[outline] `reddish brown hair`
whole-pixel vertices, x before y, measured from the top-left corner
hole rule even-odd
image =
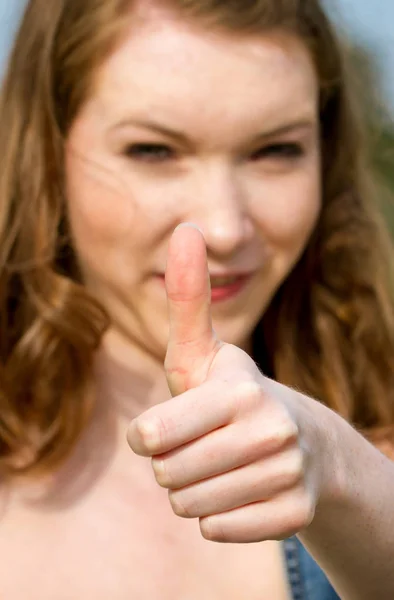
[[[0,102],[0,145],[2,152],[0,179],[0,420],[0,470],[6,474],[50,470],[68,455],[85,425],[92,406],[87,393],[93,357],[110,319],[82,285],[69,236],[64,191],[63,162],[64,141],[75,117],[90,92],[95,72],[121,38],[132,4],[131,0],[30,0],[14,47]],[[166,0],[166,4],[185,17],[228,32],[262,34],[273,29],[289,31],[303,38],[313,55],[321,87],[320,107],[323,166],[323,207],[319,224],[301,260],[282,286],[255,332],[255,359],[270,369],[275,378],[314,396],[342,414],[369,435],[391,438],[394,427],[394,317],[389,261],[390,247],[375,204],[376,192],[365,160],[362,130],[342,49],[318,0]]]

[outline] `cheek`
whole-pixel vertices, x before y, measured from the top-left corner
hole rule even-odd
[[[85,244],[93,242],[106,245],[123,238],[131,233],[136,216],[137,207],[131,195],[127,191],[116,171],[104,166],[98,161],[91,157],[84,159],[71,154],[67,157],[66,166],[66,172],[68,207],[72,231],[76,241]]]
[[[150,184],[141,177],[132,176],[124,163],[110,156],[82,158],[71,152],[66,156],[66,173],[68,208],[73,243],[86,281],[92,283],[99,280],[115,281],[119,284],[130,286],[152,259],[165,234],[173,228],[174,217],[170,202],[163,202],[163,186]]]
[[[254,215],[264,237],[272,246],[291,251],[299,251],[307,242],[313,230],[319,215],[321,206],[321,193],[320,174],[318,168],[306,172],[280,178],[265,183],[264,187],[265,193],[254,200]]]

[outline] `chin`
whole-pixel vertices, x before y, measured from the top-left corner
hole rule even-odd
[[[238,319],[236,323],[227,323],[214,321],[213,326],[217,336],[221,340],[226,343],[232,344],[247,351],[250,349],[252,335],[258,322],[258,320],[251,323],[249,319],[245,318],[243,319]]]

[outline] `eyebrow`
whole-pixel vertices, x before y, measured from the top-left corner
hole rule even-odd
[[[135,126],[141,128],[148,129],[154,132],[173,139],[184,144],[190,143],[188,137],[180,131],[173,129],[149,119],[144,119],[126,118],[115,124],[111,129],[114,130],[129,126]],[[274,129],[262,132],[255,137],[255,141],[263,140],[267,138],[270,138],[292,132],[296,130],[307,129],[312,129],[316,127],[317,123],[317,119],[312,116],[306,116],[291,121],[274,128]]]

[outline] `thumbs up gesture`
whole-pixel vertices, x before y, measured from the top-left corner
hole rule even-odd
[[[152,465],[158,484],[169,490],[169,497],[174,513],[185,518],[198,518],[202,535],[209,540],[240,543],[286,538],[307,527],[313,519],[317,503],[324,490],[325,475],[330,469],[321,428],[329,411],[316,402],[263,376],[251,358],[243,350],[219,340],[212,327],[210,304],[210,285],[205,242],[201,232],[193,226],[183,225],[176,229],[171,239],[166,274],[170,329],[165,368],[172,399],[148,410],[131,423],[128,433],[128,441],[134,453],[152,458]]]

